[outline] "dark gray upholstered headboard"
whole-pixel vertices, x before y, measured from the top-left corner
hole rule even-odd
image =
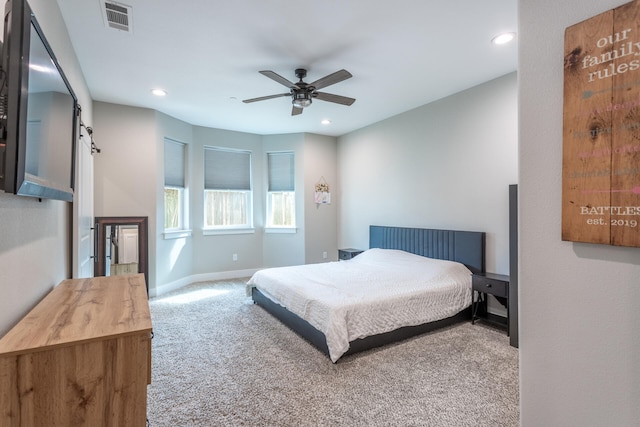
[[[474,273],[485,272],[485,232],[477,232],[397,227],[371,225],[370,230],[370,248],[397,249],[431,258],[456,261],[466,265]]]

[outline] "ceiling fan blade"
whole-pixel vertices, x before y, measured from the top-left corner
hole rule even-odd
[[[320,89],[337,83],[352,77],[351,73],[343,69],[316,80],[316,81],[308,85],[317,88],[315,89]]]
[[[268,70],[263,70],[258,72],[269,78],[289,88],[293,88],[298,89],[300,88],[295,84],[287,79],[272,71]]]
[[[303,110],[304,109],[294,106],[293,105],[291,115],[293,116],[297,115],[302,114]]]
[[[291,94],[289,93],[284,93],[282,94],[272,95],[255,98],[245,100],[241,101],[245,103],[250,103],[260,101],[276,98],[278,97],[291,96]]]
[[[313,97],[321,100],[335,103],[349,106],[353,104],[356,100],[353,98],[321,92],[314,92]]]

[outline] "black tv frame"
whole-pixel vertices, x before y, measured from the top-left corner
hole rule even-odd
[[[80,109],[77,98],[39,24],[26,0],[8,0],[5,4],[4,41],[2,56],[2,93],[6,108],[1,119],[3,128],[0,137],[4,139],[3,168],[0,180],[0,186],[5,192],[32,197],[61,200],[69,202],[73,201],[75,182],[75,161]],[[27,140],[26,136],[27,122],[27,109],[29,86],[29,71],[31,26],[42,42],[73,100],[72,123],[70,146],[61,147],[65,149],[70,148],[70,169],[68,174],[69,182],[60,182],[27,173],[26,166]]]

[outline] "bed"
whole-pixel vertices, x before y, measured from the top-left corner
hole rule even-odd
[[[485,233],[481,232],[378,226],[370,226],[370,249],[348,261],[264,269],[255,273],[247,283],[253,301],[329,356],[334,363],[343,356],[377,347],[469,319],[472,294],[471,287],[471,273],[485,272]]]

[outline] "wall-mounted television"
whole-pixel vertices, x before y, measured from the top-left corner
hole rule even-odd
[[[74,192],[75,152],[79,121],[79,108],[76,97],[39,25],[26,0],[8,0],[5,5],[0,98],[0,151],[2,155],[0,186],[5,192],[34,197],[72,201]]]

